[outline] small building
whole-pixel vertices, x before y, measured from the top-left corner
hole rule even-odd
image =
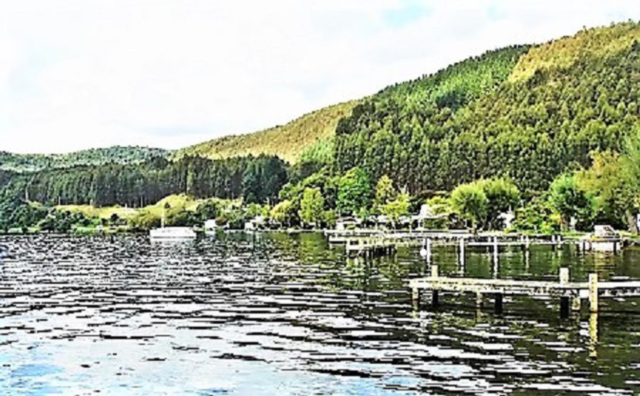
[[[514,213],[510,210],[510,211],[501,213],[498,215],[498,219],[502,222],[503,228],[508,229],[512,227],[513,221],[515,217]]]
[[[204,222],[204,229],[205,231],[210,230],[214,230],[219,227],[218,226],[217,223],[215,219],[209,219]]]
[[[253,231],[257,230],[261,228],[265,225],[265,218],[262,216],[256,216],[255,218],[244,223],[244,230],[247,231]]]

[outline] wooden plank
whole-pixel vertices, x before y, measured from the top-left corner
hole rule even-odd
[[[445,291],[479,293],[498,293],[510,295],[542,295],[558,297],[580,297],[585,298],[589,296],[590,282],[568,282],[564,283],[543,281],[510,280],[500,279],[481,279],[434,277],[420,278],[410,280],[410,287]],[[619,281],[614,282],[597,282],[597,295],[601,297],[640,297],[640,281]]]

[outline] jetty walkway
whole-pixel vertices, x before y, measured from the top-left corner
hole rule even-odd
[[[599,298],[640,297],[640,281],[619,281],[599,282],[597,274],[590,273],[588,282],[569,282],[569,268],[560,268],[559,282],[526,280],[488,279],[466,278],[440,277],[438,273],[438,265],[431,265],[431,276],[423,278],[417,278],[409,280],[409,285],[412,290],[412,300],[417,307],[420,303],[420,296],[425,291],[432,292],[431,301],[433,306],[439,305],[439,292],[471,293],[475,294],[477,305],[481,307],[485,295],[490,295],[494,297],[495,311],[500,314],[503,309],[503,296],[548,296],[560,299],[560,308],[562,316],[568,316],[569,309],[580,310],[582,299],[588,299],[590,312],[596,313],[599,309]]]

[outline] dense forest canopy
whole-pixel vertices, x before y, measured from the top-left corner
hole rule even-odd
[[[515,180],[521,189],[532,192],[545,190],[554,177],[573,164],[588,165],[592,150],[619,150],[624,136],[639,122],[638,101],[640,74],[640,29],[636,23],[624,23],[613,27],[584,30],[575,36],[534,48],[516,47],[490,52],[480,57],[462,62],[433,75],[386,89],[355,108],[351,117],[341,120],[336,130],[335,147],[336,171],[343,172],[355,166],[361,166],[375,179],[385,174],[397,174],[397,181],[414,193],[430,190],[450,190],[460,184],[485,177],[504,176]]]
[[[185,157],[178,161],[170,161],[160,156],[137,165],[123,164],[113,164],[44,170],[36,172],[12,174],[8,172],[0,172],[0,181],[4,180],[4,187],[0,196],[7,200],[34,201],[50,205],[81,204],[89,204],[97,206],[120,205],[132,207],[140,207],[154,203],[169,195],[183,193],[198,198],[211,197],[228,198],[232,199],[242,197],[245,192],[253,192],[248,200],[265,201],[277,197],[279,190],[287,181],[287,165],[277,157],[269,156],[231,158],[226,160],[211,160],[199,157]]]

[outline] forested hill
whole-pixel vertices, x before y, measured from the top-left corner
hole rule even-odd
[[[630,22],[607,27],[584,30],[572,37],[567,37],[529,49],[525,47],[507,48],[456,64],[436,74],[388,88],[355,107],[351,116],[341,120],[336,130],[334,159],[336,171],[343,172],[355,166],[363,167],[374,181],[384,174],[393,175],[399,186],[407,186],[411,194],[429,190],[449,190],[462,183],[485,177],[509,176],[524,190],[532,193],[546,189],[553,178],[574,164],[588,165],[593,150],[620,149],[622,138],[639,124],[638,97],[640,93],[640,26]]]
[[[17,154],[5,152],[0,152],[0,169],[21,172],[29,172],[47,169],[67,168],[84,165],[99,165],[112,163],[119,164],[133,164],[142,162],[157,157],[167,157],[171,152],[163,149],[134,146],[113,146],[106,148],[101,148],[84,150],[65,154]]]
[[[349,115],[357,101],[351,101],[327,107],[302,116],[284,125],[249,134],[223,137],[185,148],[176,153],[176,159],[186,155],[195,155],[215,159],[219,159],[240,156],[252,155],[256,156],[261,154],[276,155],[291,163],[297,162],[303,153],[319,142],[325,142],[333,136],[336,125],[341,118]]]
[[[248,202],[277,204],[281,200],[290,201],[292,213],[297,213],[301,186],[313,185],[321,188],[328,209],[335,210],[338,181],[343,175],[360,176],[369,181],[359,192],[366,198],[383,175],[391,177],[395,186],[405,188],[419,200],[435,191],[450,191],[464,183],[498,176],[513,180],[526,199],[541,195],[558,175],[581,166],[589,167],[594,151],[620,151],[625,137],[633,131],[640,131],[640,42],[640,26],[635,23],[622,23],[608,27],[583,30],[575,35],[537,46],[515,46],[493,51],[463,61],[431,75],[388,87],[371,97],[318,110],[285,125],[251,135],[224,138],[187,148],[165,158],[166,152],[154,149],[120,148],[93,150],[62,156],[0,156],[0,201],[15,204],[29,200],[47,203],[144,206],[169,194],[185,193],[197,197],[244,198]],[[1,168],[40,171],[28,173],[3,172]],[[288,187],[277,193],[288,182]]]

